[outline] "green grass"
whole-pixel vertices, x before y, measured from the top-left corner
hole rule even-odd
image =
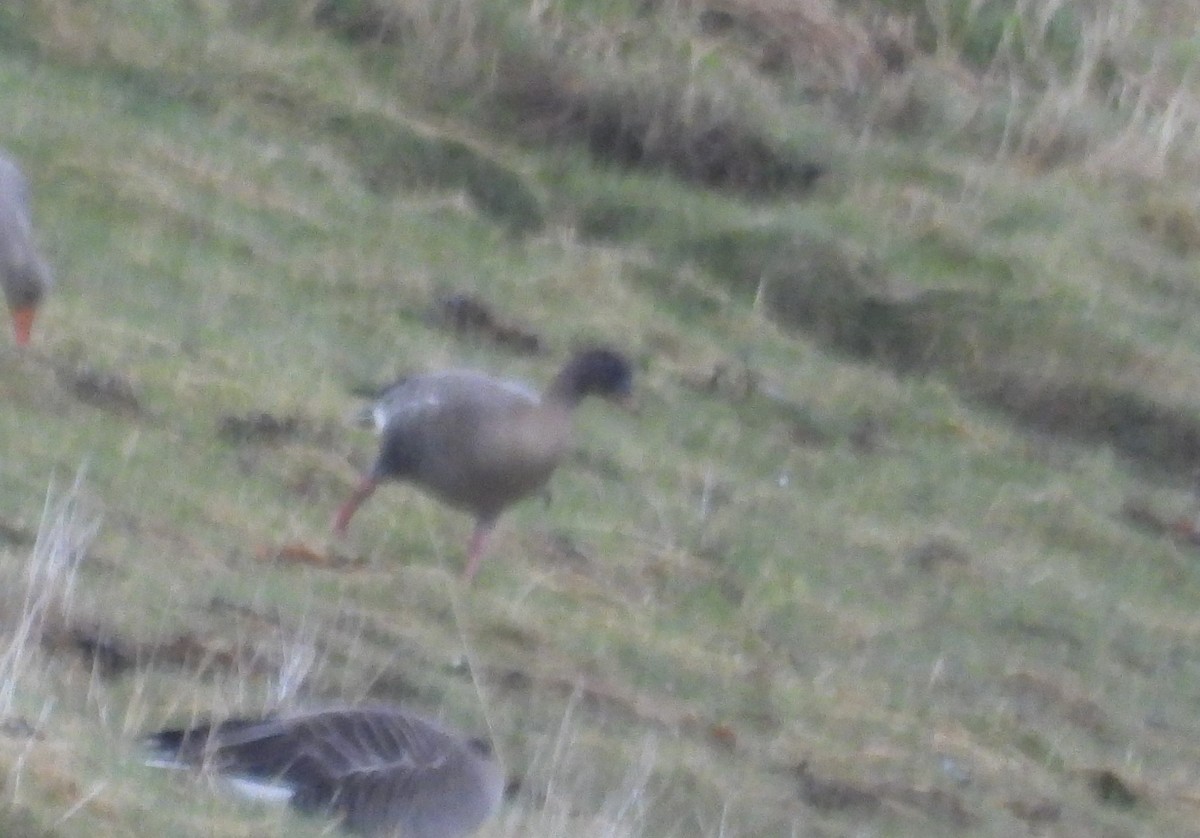
[[[319,835],[326,824],[233,802],[205,782],[142,768],[135,738],[156,725],[298,701],[396,699],[492,737],[521,790],[482,836],[1024,835],[1030,809],[1056,812],[1046,831],[1076,835],[1193,834],[1196,812],[1197,548],[1131,523],[1121,507],[1138,499],[1167,521],[1196,512],[1190,484],[1200,456],[1194,154],[1161,98],[1132,111],[1140,71],[1169,93],[1187,82],[1188,41],[1173,37],[1174,64],[1142,64],[1171,9],[1146,15],[1093,56],[1095,18],[1060,11],[1042,31],[1001,3],[935,20],[936,4],[800,4],[818,30],[754,0],[701,4],[484,4],[294,3],[22,1],[0,10],[0,143],[28,170],[40,238],[59,278],[28,351],[0,350],[0,684],[13,698],[0,716],[0,832],[22,835]],[[548,503],[531,499],[504,517],[493,555],[469,590],[457,584],[471,522],[402,486],[387,486],[362,510],[346,543],[329,538],[329,518],[373,453],[374,439],[349,423],[353,389],[414,370],[461,363],[544,383],[574,346],[600,341],[622,344],[637,364],[638,414],[588,403],[579,416],[579,450],[553,479]],[[48,583],[46,618],[23,646],[21,600],[49,487],[100,521],[73,585]],[[476,295],[547,348],[528,356],[436,325],[436,298],[452,291]],[[869,45],[889,10],[918,16],[901,68],[882,72]],[[222,420],[262,412],[296,419],[296,434],[271,444],[222,437]],[[137,410],[88,404],[71,382],[88,369],[127,382]],[[763,149],[765,180],[693,166],[698,150]],[[114,676],[80,651],[79,635],[107,639],[132,662]],[[263,560],[292,542],[345,561],[321,567]],[[1094,772],[1111,770],[1137,797],[1097,793]],[[788,178],[808,161],[825,169],[811,186]],[[1021,25],[1005,61],[994,60],[1007,27]],[[377,10],[395,12],[396,31],[378,28]]]

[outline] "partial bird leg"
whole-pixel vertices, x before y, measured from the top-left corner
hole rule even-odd
[[[350,497],[339,509],[334,519],[333,526],[334,533],[338,535],[344,535],[351,518],[361,503],[371,496],[376,489],[380,481],[374,474],[367,474],[362,479]]]
[[[15,342],[19,346],[24,346],[29,343],[36,310],[35,306],[29,305],[11,307],[10,312]]]
[[[495,526],[495,519],[479,519],[473,532],[468,550],[467,561],[463,576],[464,583],[470,583],[477,572],[482,559],[486,553],[490,538]]]

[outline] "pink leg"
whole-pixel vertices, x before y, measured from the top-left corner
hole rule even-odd
[[[378,486],[378,479],[368,474],[363,478],[350,497],[339,509],[334,519],[333,526],[334,533],[338,535],[344,535],[351,518],[362,502],[369,498]]]
[[[478,520],[472,535],[468,551],[467,562],[463,576],[463,581],[468,584],[472,581],[487,550],[488,544],[495,522],[491,520]]]

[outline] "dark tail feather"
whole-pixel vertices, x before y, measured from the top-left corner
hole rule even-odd
[[[193,731],[180,729],[160,731],[142,738],[142,746],[151,753],[150,762],[168,765],[177,765],[181,767],[193,764],[192,754],[200,750],[192,745],[195,740]]]
[[[167,729],[145,736],[142,741],[143,746],[153,753],[155,758],[165,762],[175,763],[182,766],[201,764],[210,733],[210,726],[204,725],[193,728]]]

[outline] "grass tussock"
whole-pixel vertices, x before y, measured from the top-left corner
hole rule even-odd
[[[8,597],[3,606],[5,633],[4,651],[0,658],[0,717],[8,718],[18,706],[19,687],[22,680],[31,676],[31,670],[42,663],[41,646],[51,625],[70,621],[74,605],[79,568],[97,531],[98,523],[87,510],[82,469],[71,487],[59,496],[51,489],[48,493],[35,541],[19,582],[8,585]]]
[[[790,142],[773,119],[765,89],[744,75],[723,72],[719,62],[707,62],[690,42],[680,44],[681,54],[643,64],[626,61],[624,39],[640,40],[638,32],[614,33],[601,26],[582,30],[556,9],[539,16],[505,14],[488,5],[465,1],[451,4],[325,3],[317,9],[318,20],[352,42],[370,47],[398,60],[404,74],[420,77],[428,101],[464,100],[492,123],[530,144],[550,143],[581,147],[595,160],[617,166],[668,171],[690,182],[745,191],[754,194],[806,190],[827,166],[821,146]]]

